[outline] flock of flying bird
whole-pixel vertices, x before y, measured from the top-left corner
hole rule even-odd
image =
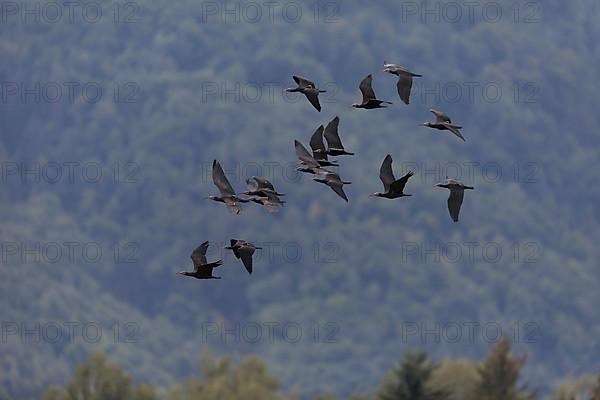
[[[295,153],[300,162],[297,171],[314,175],[314,181],[327,185],[339,196],[348,203],[348,198],[343,189],[344,184],[351,184],[327,167],[336,167],[340,164],[328,157],[351,156],[355,154],[345,150],[338,132],[340,118],[336,116],[326,127],[319,126],[312,136],[309,143],[312,153],[308,151],[300,141],[294,140]],[[242,209],[241,203],[257,203],[271,212],[275,212],[286,203],[279,198],[286,195],[276,191],[272,183],[264,177],[255,176],[247,180],[248,191],[236,193],[227,178],[219,162],[214,159],[212,173],[213,182],[220,192],[219,196],[212,195],[207,198],[224,204],[233,214],[239,214]],[[375,192],[370,196],[391,199],[412,196],[404,193],[405,185],[414,174],[411,170],[399,179],[395,178],[392,167],[392,157],[388,154],[384,159],[380,169],[380,178],[384,187],[384,192]],[[206,255],[209,246],[209,241],[203,243],[194,250],[191,256],[194,266],[194,272],[180,271],[178,274],[199,279],[221,279],[213,274],[213,269],[222,265],[222,259],[208,264]],[[397,90],[400,98],[405,104],[409,104],[414,77],[423,77],[401,66],[384,62],[384,71],[397,76]],[[475,188],[446,177],[446,182],[438,183],[433,187],[449,188],[448,209],[453,222],[458,222],[460,209],[462,204],[465,190],[471,190]],[[362,102],[353,104],[353,108],[370,109],[386,108],[391,102],[378,99],[372,87],[373,76],[370,74],[360,82],[359,87],[362,94]],[[297,76],[292,76],[298,87],[285,89],[289,92],[297,92],[303,94],[317,111],[322,111],[318,96],[326,91],[318,88],[313,81]],[[241,260],[248,273],[252,274],[252,257],[255,251],[260,248],[245,240],[231,239],[230,245],[223,248],[233,251],[236,258]],[[430,109],[436,118],[435,122],[425,122],[421,126],[444,131],[448,131],[464,141],[466,141],[460,130],[462,126],[453,124],[449,116],[438,110]],[[323,139],[328,143],[326,148]]]

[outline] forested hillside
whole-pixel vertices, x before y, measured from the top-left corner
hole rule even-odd
[[[563,377],[596,373],[600,367],[599,271],[598,146],[600,4],[591,0],[482,3],[470,18],[468,8],[456,19],[446,2],[400,2],[282,2],[272,13],[262,5],[261,16],[235,2],[137,0],[132,3],[100,2],[101,18],[80,4],[70,20],[67,10],[55,21],[53,10],[34,0],[3,7],[0,25],[0,159],[3,163],[0,196],[0,311],[3,323],[0,347],[0,398],[38,399],[50,384],[66,384],[74,368],[97,350],[106,352],[140,383],[166,387],[196,374],[199,354],[260,355],[275,372],[286,392],[294,390],[303,398],[330,391],[345,399],[349,394],[374,392],[382,377],[407,351],[426,351],[434,361],[455,358],[483,359],[500,332],[514,343],[515,352],[530,355],[523,375],[547,395]],[[346,187],[350,201],[347,205],[330,190],[295,172],[294,138],[306,144],[314,130],[339,115],[343,144],[357,155],[341,159],[340,175],[353,183]],[[276,215],[249,204],[238,217],[205,197],[217,193],[210,174],[213,159],[221,161],[235,190],[244,190],[246,177],[268,175],[288,203]],[[392,154],[397,177],[413,168],[417,174],[406,186],[412,197],[392,201],[368,197],[380,189],[379,166],[387,153]],[[204,240],[211,240],[209,259],[224,258],[220,281],[201,282],[182,278],[174,273],[191,267],[190,252]],[[448,174],[476,187],[464,197],[460,223],[453,223],[446,208],[447,190],[431,188]],[[418,73],[410,106],[400,103],[393,76],[382,72],[383,60],[404,65]],[[327,90],[321,97],[323,112],[317,113],[303,97],[283,93],[295,74],[308,77]],[[232,254],[220,249],[232,238],[243,238],[262,245],[250,277]],[[386,110],[355,110],[350,104],[360,100],[359,81],[372,73],[377,96],[395,103]],[[430,107],[446,111],[462,127],[467,142],[417,125],[431,119]],[[502,16],[495,21],[492,9],[487,4],[501,8]],[[24,11],[39,6],[39,20]],[[440,18],[422,11],[438,6]],[[254,341],[257,324],[263,335]],[[66,337],[71,323],[74,338]]]

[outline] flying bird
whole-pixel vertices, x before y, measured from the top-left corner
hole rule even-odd
[[[319,90],[316,86],[315,83],[307,79],[294,75],[293,78],[297,85],[297,88],[290,88],[286,89],[286,92],[298,92],[304,94],[309,101],[313,106],[316,109],[320,112],[321,108],[318,97],[319,93],[323,93],[327,91],[323,90]]]
[[[190,272],[186,271],[177,272],[177,274],[187,276],[193,277],[197,279],[221,279],[221,277],[214,276],[212,275],[213,269],[222,265],[222,259],[211,263],[207,263],[206,254],[207,250],[209,246],[209,242],[205,241],[192,252],[191,258],[193,262],[194,267],[194,271]]]
[[[328,161],[328,153],[323,142],[323,136],[324,128],[321,124],[316,130],[311,137],[309,144],[312,150],[313,158],[322,166],[339,166],[335,161]]]
[[[466,141],[461,132],[462,126],[454,125],[448,115],[440,111],[433,109],[429,110],[436,116],[436,121],[433,123],[427,122],[420,125],[423,126],[435,129],[442,130],[447,130],[451,132],[458,137],[464,141]]]
[[[397,88],[399,96],[404,103],[408,105],[410,100],[410,96],[413,82],[413,77],[422,77],[422,75],[414,73],[410,71],[406,68],[399,65],[388,63],[384,61],[384,71],[394,75],[398,76]]]
[[[343,184],[351,184],[351,182],[347,182],[343,181],[337,173],[330,172],[322,173],[317,175],[319,176],[314,178],[315,181],[322,183],[330,187],[336,194],[342,198],[348,203],[348,199],[343,189]]]
[[[384,186],[384,192],[375,192],[370,196],[377,197],[381,197],[391,199],[402,197],[413,196],[410,194],[405,194],[403,191],[408,180],[414,175],[414,171],[410,171],[401,178],[397,180],[395,179],[392,168],[392,157],[388,154],[385,158],[380,168],[380,178]]]
[[[363,96],[362,103],[356,103],[351,106],[357,108],[369,109],[386,108],[385,104],[391,104],[393,103],[377,99],[372,86],[372,75],[370,74],[362,80],[359,86],[359,88]]]
[[[248,203],[249,199],[243,199],[237,196],[231,185],[226,177],[224,172],[220,164],[217,160],[214,159],[212,173],[213,182],[217,187],[222,195],[218,196],[209,196],[206,198],[219,202],[224,203],[228,209],[228,210],[237,215],[241,212],[242,208],[241,203]]]
[[[330,171],[322,167],[321,165],[308,151],[298,140],[294,140],[295,150],[297,156],[301,163],[297,168],[298,171],[312,174],[316,174]]]
[[[345,150],[338,133],[340,119],[337,115],[332,121],[330,121],[325,129],[324,134],[326,140],[328,145],[327,154],[333,156],[350,155],[354,155],[354,153],[348,152]]]
[[[438,187],[446,188],[450,190],[450,195],[447,202],[448,204],[448,209],[451,217],[454,222],[458,222],[459,218],[460,209],[463,202],[464,190],[473,190],[474,187],[465,185],[461,182],[446,177],[446,183],[439,183],[433,186]]]
[[[230,239],[230,245],[223,248],[232,250],[234,254],[237,259],[241,259],[244,266],[250,275],[253,270],[252,261],[252,257],[256,249],[263,249],[260,247],[258,247],[248,241],[235,239]]]

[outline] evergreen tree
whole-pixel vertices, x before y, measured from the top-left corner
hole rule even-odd
[[[527,400],[536,398],[536,392],[527,390],[526,385],[520,388],[517,386],[521,375],[521,371],[526,362],[527,356],[518,357],[511,354],[511,342],[507,339],[503,339],[494,346],[478,371],[480,378],[479,382],[475,389],[476,398],[483,400]]]
[[[400,366],[390,372],[379,391],[378,396],[378,400],[442,400],[450,398],[449,394],[444,391],[430,388],[428,385],[434,371],[438,367],[434,364],[429,362],[425,353],[407,353]]]

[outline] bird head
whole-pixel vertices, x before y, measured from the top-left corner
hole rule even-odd
[[[430,122],[427,122],[419,124],[419,126],[430,127],[431,127],[431,123]]]
[[[351,107],[356,108],[360,108],[361,104],[359,103],[355,103],[351,105],[353,106]]]
[[[383,195],[383,193],[379,192],[375,192],[371,194],[370,193],[370,197],[382,197]]]

